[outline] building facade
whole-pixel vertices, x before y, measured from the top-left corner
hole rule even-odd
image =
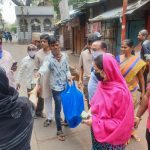
[[[17,28],[18,42],[21,43],[30,43],[32,39],[32,34],[36,32],[39,33],[48,33],[52,32],[53,25],[54,19],[54,10],[53,6],[16,6],[15,10],[16,12],[17,24]]]

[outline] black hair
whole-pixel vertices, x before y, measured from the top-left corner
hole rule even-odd
[[[130,39],[126,39],[122,42],[126,43],[127,46],[132,47],[133,47],[133,41]]]
[[[93,43],[93,39],[90,35],[87,40],[87,42],[89,45]]]
[[[57,38],[56,40],[55,36],[51,36],[53,35],[49,36],[50,42],[50,44],[55,44],[57,42]]]
[[[50,45],[50,36],[47,34],[43,34],[40,36],[40,40],[45,39],[43,40],[47,40],[49,45]]]
[[[94,59],[94,61],[95,63],[98,68],[98,69],[102,70],[103,68],[103,55],[102,54],[98,56]]]
[[[107,46],[106,42],[102,41],[100,41],[100,48],[104,49],[104,47],[107,51]]]

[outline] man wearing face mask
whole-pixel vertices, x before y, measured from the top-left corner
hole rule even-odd
[[[88,88],[88,84],[91,72],[92,63],[92,59],[91,48],[93,42],[101,40],[102,36],[102,34],[98,32],[95,32],[91,34],[88,37],[87,41],[87,45],[86,45],[81,53],[79,61],[79,66],[80,70],[79,75],[78,87],[81,89],[83,86],[83,90],[86,101],[87,99],[88,108],[90,107],[89,104],[89,99]]]
[[[9,80],[9,85],[12,87],[16,88],[16,85],[14,77],[14,72],[16,71],[17,67],[17,62],[14,61],[11,55],[8,51],[4,50],[2,46],[2,38],[0,35],[0,67],[2,67],[6,72],[7,76]]]
[[[88,84],[88,91],[89,95],[89,99],[90,101],[93,96],[97,86],[98,82],[99,81],[103,80],[103,76],[102,78],[99,73],[97,73],[94,69],[94,68],[93,66],[91,70],[91,74]],[[97,57],[103,53],[106,53],[107,49],[107,44],[103,41],[96,41],[92,43],[91,53],[92,53],[93,60],[97,58]]]
[[[27,53],[28,55],[22,59],[21,65],[19,70],[18,73],[16,81],[17,83],[17,91],[20,87],[20,83],[22,79],[23,78],[24,78],[26,82],[27,92],[30,93],[28,92],[32,91],[36,84],[36,81],[34,81],[34,73],[35,69],[34,71],[35,65],[35,55],[37,51],[37,47],[35,45],[31,44],[29,45],[28,45],[27,49]],[[29,94],[28,95],[29,97]]]
[[[91,46],[93,41],[92,37],[89,36],[87,40],[86,50],[82,51],[80,56],[79,63],[80,70],[79,75],[78,88],[82,89],[81,88],[83,87],[84,96],[87,101],[88,105],[89,108],[88,88],[87,90],[87,87],[90,75],[92,64]]]

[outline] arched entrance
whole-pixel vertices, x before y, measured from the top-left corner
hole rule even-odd
[[[38,19],[35,19],[31,20],[31,31],[34,32],[41,32],[41,24],[39,20]]]
[[[44,31],[50,31],[51,29],[51,21],[49,19],[45,19],[43,23],[44,25]]]

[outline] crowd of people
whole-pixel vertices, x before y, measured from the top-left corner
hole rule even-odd
[[[81,53],[79,61],[79,79],[77,82],[79,89],[83,89],[84,96],[87,102],[88,112],[89,116],[81,122],[84,124],[90,126],[92,145],[91,143],[92,150],[124,150],[130,139],[133,138],[137,141],[141,141],[135,132],[140,122],[142,116],[147,109],[150,110],[149,100],[150,94],[150,76],[149,72],[150,66],[150,42],[148,39],[148,31],[144,29],[139,32],[138,37],[142,47],[139,56],[133,48],[133,42],[130,38],[123,41],[121,47],[122,55],[116,58],[113,54],[107,53],[108,49],[108,46],[106,42],[102,40],[102,35],[97,32],[90,35],[87,40],[87,44]],[[59,141],[65,141],[65,135],[62,129],[62,125],[67,126],[67,122],[64,115],[64,119],[62,119],[61,112],[61,93],[65,90],[66,82],[70,82],[71,85],[74,78],[70,70],[67,53],[63,52],[59,42],[54,36],[50,36],[47,34],[41,34],[40,41],[27,45],[27,55],[23,58],[17,73],[17,77],[14,77],[14,73],[17,69],[17,62],[14,61],[10,53],[4,50],[2,46],[2,36],[0,39],[0,116],[1,120],[0,125],[0,149],[4,150],[8,149],[13,150],[27,150],[31,149],[30,144],[31,137],[34,119],[39,117],[46,118],[42,125],[47,128],[52,123],[54,114],[56,126],[56,135]],[[19,96],[19,90],[21,86],[21,81],[23,77],[25,79],[28,98]],[[148,118],[146,137],[148,145],[148,149],[150,150],[150,118]],[[30,95],[36,88],[37,101],[30,99]],[[142,96],[138,99],[137,94],[140,90]],[[53,115],[52,102],[54,100],[54,113]],[[46,116],[42,113],[45,105]],[[137,107],[137,112],[134,111]]]

